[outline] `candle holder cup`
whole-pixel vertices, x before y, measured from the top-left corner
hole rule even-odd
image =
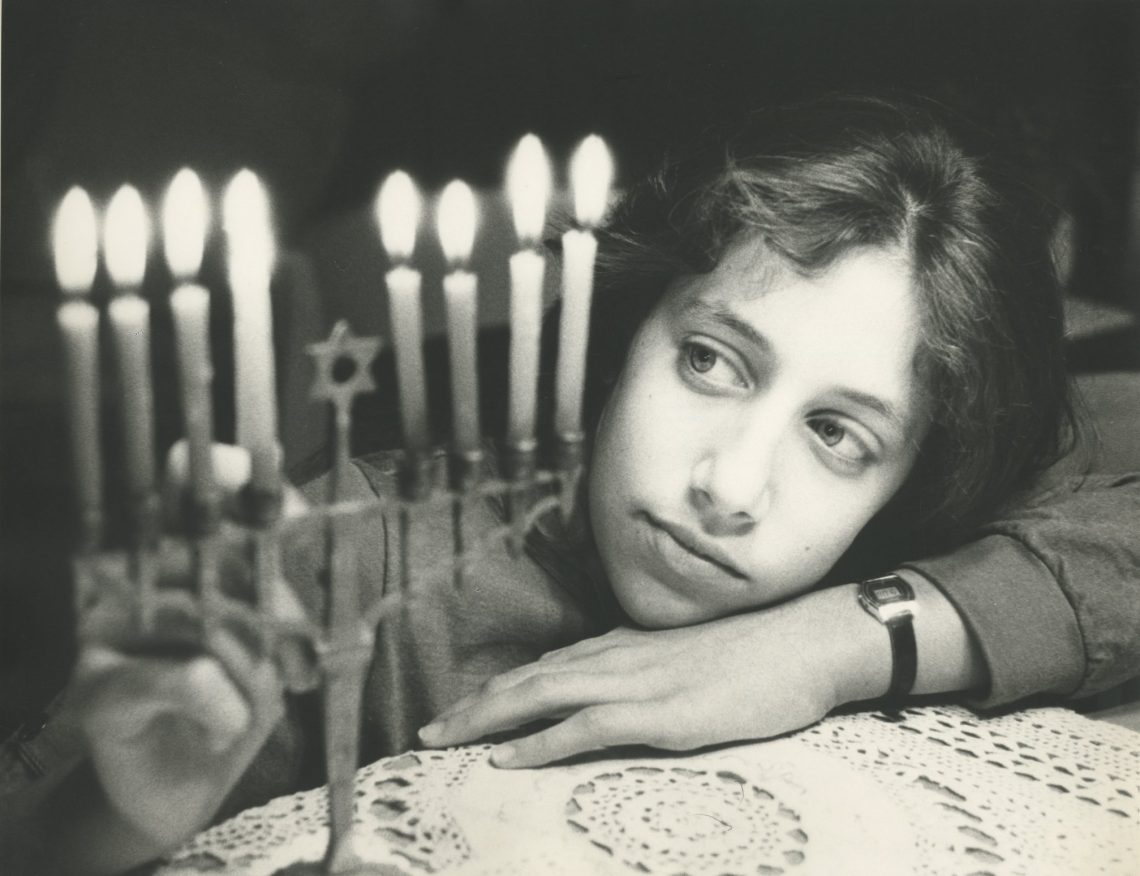
[[[464,574],[481,555],[499,546],[519,555],[528,532],[547,514],[572,514],[583,465],[583,435],[562,435],[553,449],[554,469],[541,468],[537,442],[519,442],[502,452],[502,476],[490,472],[481,450],[451,451],[444,476],[440,456],[423,450],[404,451],[397,469],[397,491],[364,502],[341,495],[347,479],[352,400],[373,388],[370,365],[381,344],[375,338],[357,338],[340,322],[326,341],[308,348],[316,368],[312,397],[333,407],[330,441],[334,456],[328,501],[283,517],[281,492],[247,489],[239,496],[239,520],[222,522],[218,495],[185,497],[178,532],[162,534],[157,495],[135,505],[134,537],[126,549],[108,549],[102,543],[102,526],[88,522],[75,561],[77,631],[81,641],[117,645],[132,641],[185,653],[203,650],[219,625],[240,625],[276,658],[289,690],[323,689],[330,836],[323,861],[292,863],[281,873],[356,874],[389,872],[364,862],[354,846],[354,780],[358,762],[363,686],[379,635],[383,647],[396,647],[384,634],[383,621],[397,613],[410,589],[425,586],[463,586]],[[393,593],[362,592],[350,529],[385,516],[400,520],[404,580]],[[295,526],[316,527],[322,534],[327,603],[321,611],[309,608],[280,573],[280,547]],[[406,549],[423,514],[452,520],[453,549],[442,562],[452,568],[415,568],[414,554]],[[464,526],[465,511],[473,502],[497,499],[508,519],[474,539]],[[223,551],[242,551],[253,585],[234,589],[222,579]],[[168,580],[161,569],[166,551],[181,552],[190,574]],[[357,368],[335,368],[347,359],[355,361]],[[89,520],[97,520],[93,509],[85,509]]]

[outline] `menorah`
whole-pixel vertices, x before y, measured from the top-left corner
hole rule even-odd
[[[453,268],[442,281],[448,314],[454,431],[443,479],[434,476],[438,460],[426,421],[419,274],[410,264],[420,204],[409,176],[394,173],[381,189],[376,209],[382,240],[394,265],[386,275],[404,441],[395,491],[364,500],[347,496],[353,403],[358,396],[376,391],[372,368],[382,340],[355,336],[344,321],[307,350],[315,369],[310,398],[329,408],[331,465],[326,501],[285,516],[276,431],[269,297],[272,251],[268,205],[253,174],[238,173],[227,192],[225,208],[234,314],[237,443],[250,451],[250,477],[241,494],[237,518],[222,529],[221,494],[214,475],[207,291],[191,282],[201,258],[203,232],[179,234],[179,217],[204,211],[200,184],[182,171],[172,184],[164,212],[167,261],[179,285],[171,297],[186,434],[188,476],[174,532],[163,523],[154,468],[147,303],[139,293],[146,257],[146,218],[138,194],[125,186],[107,208],[104,251],[116,292],[108,307],[122,397],[128,538],[120,547],[106,543],[98,403],[98,310],[84,298],[94,279],[97,250],[93,207],[82,190],[72,190],[59,209],[54,239],[59,284],[71,296],[58,313],[64,335],[81,535],[74,565],[79,640],[117,645],[123,629],[140,642],[170,640],[182,647],[202,648],[221,629],[241,627],[287,670],[286,651],[302,642],[316,658],[317,675],[284,671],[287,687],[300,691],[319,683],[323,694],[330,837],[323,862],[298,862],[288,872],[368,873],[353,844],[354,796],[363,688],[375,646],[395,647],[382,627],[411,591],[427,582],[462,589],[470,566],[491,549],[519,555],[529,531],[548,513],[570,518],[582,472],[581,398],[595,245],[590,226],[601,219],[612,172],[601,140],[589,137],[575,156],[574,188],[579,224],[563,236],[563,306],[556,387],[555,446],[542,455],[535,434],[537,356],[544,262],[538,247],[549,188],[543,148],[533,136],[523,139],[508,171],[508,186],[521,246],[511,259],[510,405],[506,440],[493,468],[485,463],[475,390],[475,276],[465,269],[474,237],[475,205],[469,189],[457,182],[445,189],[439,208],[440,241]],[[384,517],[400,526],[401,580],[389,593],[362,593],[350,530]],[[316,527],[322,536],[327,606],[309,608],[280,574],[282,541],[294,526]],[[425,514],[451,520],[452,550],[441,568],[418,568],[408,549],[416,519]],[[244,553],[253,593],[236,593],[223,585],[221,553],[236,543]],[[472,504],[494,498],[504,511],[501,525],[471,536],[465,523]],[[161,553],[173,543],[189,558],[188,580],[165,581]]]

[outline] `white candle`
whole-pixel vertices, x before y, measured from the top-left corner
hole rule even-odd
[[[477,214],[474,196],[467,185],[457,180],[448,185],[441,196],[438,213],[438,231],[445,258],[455,267],[444,277],[443,284],[448,326],[450,371],[452,388],[453,427],[456,449],[462,453],[479,450],[480,440],[477,362],[476,275],[465,268],[473,246]]]
[[[430,433],[428,423],[421,306],[421,273],[401,264],[386,273],[391,331],[393,337],[398,388],[398,398],[405,445],[410,449],[425,451],[430,446]]]
[[[60,306],[57,316],[63,339],[66,370],[66,386],[71,438],[72,464],[81,516],[85,519],[91,519],[100,513],[103,497],[102,461],[99,410],[99,315],[97,309],[86,301],[72,300]]]
[[[67,404],[69,415],[73,475],[82,519],[97,520],[103,503],[102,457],[99,410],[100,402],[99,359],[99,315],[97,309],[88,302],[75,297],[60,306],[57,316],[62,335],[65,359]],[[52,236],[54,264],[59,286],[69,296],[84,296],[90,291],[97,265],[97,235],[95,213],[89,197],[83,189],[75,187],[66,194],[55,217]],[[86,537],[97,538],[98,532],[87,532]]]
[[[230,182],[223,199],[223,220],[228,249],[228,274],[233,298],[237,436],[237,443],[248,450],[251,460],[251,487],[258,492],[276,493],[280,487],[275,374],[270,287],[275,254],[268,198],[258,178],[250,170],[241,170]]]
[[[209,340],[209,293],[203,287],[192,284],[182,284],[172,293],[171,300],[180,377],[181,399],[188,445],[190,486],[193,493],[200,500],[208,499],[212,495],[214,481],[212,460],[213,422],[210,389],[212,377]]]
[[[171,301],[179,368],[182,408],[188,446],[190,487],[193,495],[206,502],[214,492],[212,457],[213,423],[210,389],[212,374],[209,340],[209,293],[203,287],[187,282],[197,274],[203,255],[208,216],[205,194],[197,175],[185,167],[173,179],[163,205],[164,250],[171,272],[180,283],[171,296]]]
[[[421,206],[420,196],[410,177],[402,171],[396,171],[386,179],[376,199],[375,211],[383,245],[390,259],[395,265],[386,275],[391,330],[395,350],[398,396],[405,445],[408,449],[423,451],[430,446],[423,347],[420,273],[406,264],[413,254]]]
[[[508,419],[508,441],[513,444],[526,444],[534,439],[543,283],[545,261],[537,247],[540,242],[550,190],[550,166],[542,145],[536,136],[529,134],[519,142],[508,166],[506,186],[521,249],[510,258],[511,293],[510,376]]]
[[[591,301],[597,242],[591,228],[600,223],[604,216],[607,198],[613,175],[613,165],[607,148],[599,137],[592,135],[584,140],[576,151],[571,164],[571,182],[577,220],[584,228],[568,230],[563,236],[562,304],[558,361],[556,373],[556,431],[561,435],[579,435],[583,426],[581,417]]]
[[[116,193],[108,207],[104,228],[104,246],[107,268],[118,294],[107,309],[117,357],[123,418],[123,435],[128,488],[133,498],[139,498],[153,491],[155,478],[153,403],[150,360],[150,305],[137,293],[144,277],[149,239],[149,226],[141,198],[132,186],[123,186]]]
[[[153,396],[150,367],[150,309],[147,302],[136,294],[124,294],[110,302],[108,311],[119,369],[121,401],[123,412],[126,475],[130,495],[137,498],[147,495],[154,487]]]

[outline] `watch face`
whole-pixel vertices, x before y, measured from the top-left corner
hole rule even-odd
[[[905,593],[901,587],[896,583],[888,583],[875,585],[869,589],[869,596],[877,603],[881,605],[885,605],[902,601],[906,601],[912,598],[911,594]]]
[[[892,576],[881,579],[873,579],[862,582],[859,595],[861,601],[868,610],[878,617],[881,622],[888,623],[900,617],[913,615],[916,606],[914,594],[910,586],[900,578]]]

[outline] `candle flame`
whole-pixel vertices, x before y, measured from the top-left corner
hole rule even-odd
[[[139,191],[130,185],[124,185],[116,192],[107,208],[104,225],[104,245],[106,264],[111,278],[117,286],[126,288],[139,286],[144,278],[150,231],[147,215]]]
[[[614,163],[605,142],[598,135],[590,135],[582,141],[571,160],[570,175],[576,218],[583,226],[595,226],[600,224],[605,214],[609,191],[614,175]]]
[[[201,265],[208,222],[208,208],[204,190],[197,174],[189,168],[182,168],[174,177],[167,191],[163,205],[162,218],[165,256],[172,273],[179,279],[189,279],[196,275]]]
[[[551,174],[549,161],[539,138],[533,134],[527,134],[519,142],[508,165],[506,183],[517,235],[521,241],[529,243],[537,242],[541,236],[551,187]]]
[[[412,179],[405,171],[395,171],[386,178],[380,189],[375,204],[375,215],[384,248],[392,261],[404,261],[410,258],[414,250],[416,235],[421,209],[421,197]]]
[[[469,259],[472,250],[477,221],[477,209],[474,196],[469,186],[460,180],[453,180],[444,190],[440,198],[437,221],[438,232],[442,248],[448,261],[455,264],[463,264]]]
[[[248,169],[242,169],[232,178],[223,195],[223,226],[227,239],[231,284],[236,273],[251,269],[263,274],[270,271],[275,255],[272,224],[268,195],[257,175]]]
[[[66,293],[83,294],[89,291],[96,273],[98,247],[95,211],[87,192],[79,187],[72,187],[66,194],[59,207],[54,220],[52,238],[54,262],[58,284]]]

